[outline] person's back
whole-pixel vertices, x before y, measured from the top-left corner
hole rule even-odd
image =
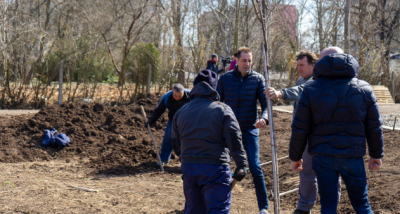
[[[292,161],[291,168],[296,171],[302,171],[302,155],[308,139],[308,152],[313,156],[312,167],[316,171],[321,207],[321,213],[336,213],[338,202],[337,187],[339,174],[346,185],[349,197],[356,213],[372,213],[371,207],[368,200],[368,194],[366,176],[363,157],[366,152],[366,140],[370,157],[368,166],[369,170],[375,170],[380,168],[383,155],[383,146],[382,121],[372,88],[367,82],[357,79],[358,69],[358,63],[351,55],[340,53],[332,53],[322,58],[316,64],[313,71],[315,80],[306,85],[299,101],[296,113],[292,125],[292,134],[290,142],[289,156]],[[329,50],[333,48],[326,48],[320,55]]]
[[[364,156],[366,149],[365,141],[366,137],[371,137],[375,140],[383,138],[380,128],[382,121],[379,114],[379,109],[371,86],[366,82],[356,78],[358,71],[358,64],[355,59],[346,54],[332,54],[320,61],[314,68],[314,81],[309,83],[305,88],[303,100],[307,99],[312,113],[312,132],[309,139],[309,151],[311,155],[321,154],[339,156],[351,158]],[[309,113],[303,111],[303,108],[298,108],[299,113],[297,118],[294,119],[292,131],[296,133],[296,124],[300,124],[303,115]],[[376,151],[373,146],[369,153],[382,153],[380,144]]]
[[[232,134],[236,134],[240,132],[238,124],[236,120],[232,124],[234,115],[230,107],[225,104],[218,102],[219,98],[218,93],[205,85],[205,83],[199,83],[192,91],[190,95],[193,99],[191,102],[181,108],[174,119],[175,124],[174,126],[179,127],[174,133],[180,133],[179,137],[181,140],[181,146],[180,157],[182,163],[194,163],[217,164],[228,165],[230,161],[229,153],[226,149],[228,148],[226,141],[234,140]],[[226,129],[225,125],[234,124],[238,126],[231,130]],[[235,129],[236,128],[237,132],[228,132]],[[233,157],[236,158],[237,154],[233,153]],[[243,152],[243,150],[238,150],[235,152]]]
[[[218,102],[219,96],[215,89],[217,85],[217,75],[209,70],[203,70],[198,74],[193,83],[194,87],[190,94],[192,101],[180,109],[174,117],[173,122],[172,140],[175,152],[178,154],[181,160],[182,177],[186,202],[184,213],[229,213],[231,202],[231,189],[230,185],[231,177],[231,173],[229,164],[231,155],[235,162],[237,167],[232,177],[239,181],[243,179],[246,174],[245,170],[247,163],[242,143],[242,138],[238,122],[229,106]]]

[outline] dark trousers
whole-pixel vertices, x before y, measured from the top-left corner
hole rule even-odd
[[[354,209],[357,214],[373,214],[368,199],[367,182],[363,158],[345,158],[320,155],[313,156],[313,168],[315,171],[317,176],[318,188],[320,196],[321,209],[321,213],[325,214],[336,213],[338,202],[338,180],[340,174],[346,186],[350,201]]]
[[[205,213],[226,214],[230,213],[231,199],[231,191],[230,187],[231,179],[230,167],[228,166],[205,164],[182,164],[181,166],[183,173],[182,177],[183,181],[184,193],[186,200],[184,214],[203,214]]]

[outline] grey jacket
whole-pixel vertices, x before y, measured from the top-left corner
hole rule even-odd
[[[281,90],[282,94],[282,99],[284,100],[291,101],[295,101],[293,105],[294,107],[293,115],[294,114],[295,114],[297,108],[298,102],[305,86],[308,83],[314,80],[312,74],[309,78],[305,79],[301,77],[297,80],[296,85],[290,88],[283,89]]]
[[[172,143],[175,153],[181,157],[181,163],[200,164],[229,165],[230,159],[231,155],[238,166],[245,166],[247,162],[242,143],[242,138],[239,125],[232,110],[228,105],[218,102],[219,98],[219,94],[205,82],[200,82],[194,86],[189,96],[193,100],[179,109],[174,116],[172,127]]]

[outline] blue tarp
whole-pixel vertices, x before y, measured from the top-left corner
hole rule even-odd
[[[58,131],[54,128],[53,128],[50,130],[46,129],[45,132],[44,137],[42,142],[42,146],[44,147],[48,147],[50,145],[53,147],[57,147],[63,148],[69,145],[70,141],[69,137],[64,134],[65,133],[60,133],[56,135],[53,134]]]

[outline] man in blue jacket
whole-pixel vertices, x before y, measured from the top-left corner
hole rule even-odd
[[[356,60],[349,54],[344,54],[338,47],[330,47],[322,51],[313,71],[313,76],[315,80],[306,85],[300,98],[295,116],[292,125],[292,134],[290,142],[289,155],[292,162],[291,166],[294,171],[302,171],[302,155],[308,141],[308,153],[313,156],[312,161],[312,168],[316,171],[321,207],[321,213],[336,213],[338,202],[338,177],[341,176],[346,186],[351,203],[356,213],[372,213],[371,207],[368,201],[367,184],[363,158],[366,152],[366,140],[370,157],[368,166],[370,170],[375,170],[380,168],[383,155],[383,146],[382,121],[372,88],[367,82],[357,79],[359,66]]]
[[[219,80],[217,90],[220,96],[220,100],[224,102],[231,107],[239,123],[243,139],[243,145],[247,155],[250,171],[253,177],[260,214],[267,213],[269,208],[266,188],[262,169],[260,165],[259,152],[259,128],[263,128],[268,124],[267,105],[267,101],[265,96],[263,93],[265,90],[265,80],[262,75],[252,70],[251,71],[252,55],[250,49],[243,47],[238,50],[237,55],[238,60],[235,69],[222,75]],[[262,113],[260,119],[258,119],[257,105],[257,101],[260,101]]]
[[[191,90],[185,89],[181,84],[177,83],[179,84],[174,85],[172,90],[164,94],[161,99],[159,103],[148,120],[148,124],[151,125],[155,123],[164,112],[168,108],[168,116],[169,120],[168,120],[163,139],[160,155],[161,161],[164,165],[168,164],[173,150],[171,142],[172,119],[177,111],[184,105],[190,101],[189,94]],[[147,123],[146,126],[147,128]]]
[[[268,100],[275,98],[279,98],[285,100],[291,101],[295,101],[293,107],[294,116],[297,109],[297,104],[300,97],[306,84],[313,81],[313,69],[315,64],[317,60],[317,56],[313,53],[309,51],[302,51],[296,56],[297,60],[297,69],[300,75],[299,79],[297,80],[296,85],[292,87],[279,90],[276,90],[272,87],[267,89],[265,93]],[[309,214],[317,199],[317,182],[316,175],[312,167],[312,156],[308,154],[306,147],[302,157],[303,163],[303,169],[299,173],[300,182],[299,185],[299,200],[296,209],[292,214]],[[338,192],[338,196],[340,196],[341,190],[339,181]]]
[[[233,178],[239,181],[243,179],[246,174],[245,170],[247,162],[242,143],[239,125],[230,107],[224,104],[219,102],[219,94],[215,91],[217,84],[217,75],[213,72],[209,70],[203,70],[198,75],[193,82],[194,86],[190,94],[191,102],[181,108],[175,115],[173,122],[172,140],[175,152],[180,156],[185,199],[186,198],[184,214],[191,214],[216,213],[221,214],[230,212],[231,198],[231,174],[229,164],[231,155],[236,163],[236,168]]]

